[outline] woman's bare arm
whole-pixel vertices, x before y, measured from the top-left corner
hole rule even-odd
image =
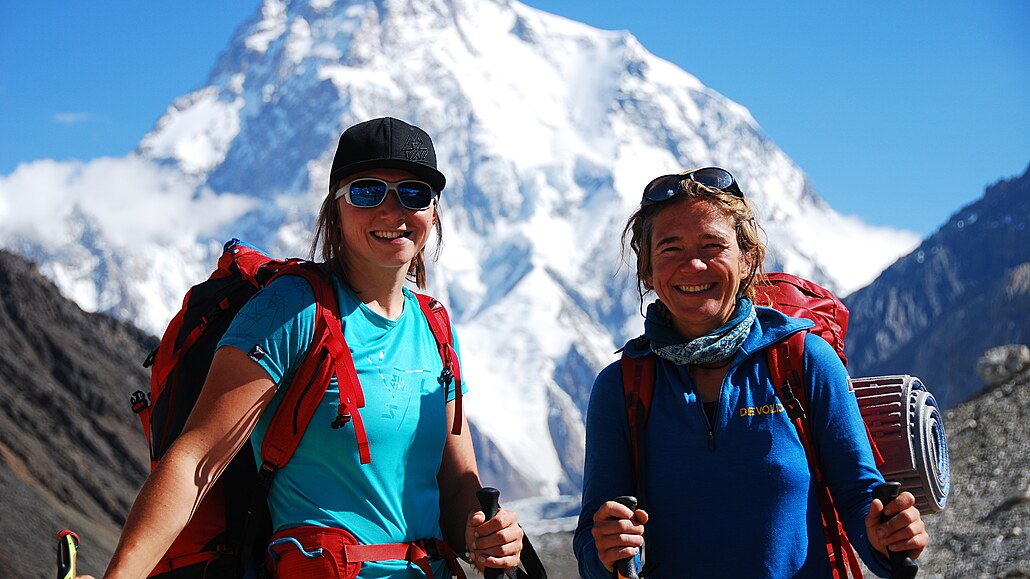
[[[473,558],[475,566],[481,570],[485,566],[504,568],[517,567],[522,547],[523,530],[519,527],[516,513],[502,509],[489,521],[485,521],[485,516],[481,511],[476,492],[481,486],[467,419],[462,415],[462,435],[448,434],[438,478],[441,496],[441,524],[446,538],[457,553],[462,554],[467,548]],[[453,424],[454,402],[447,404],[447,425]]]
[[[105,577],[111,579],[125,577],[146,577],[187,523],[207,491],[247,440],[261,414],[275,394],[275,385],[264,370],[236,347],[222,347],[216,352],[203,389],[182,433],[171,446],[143,486],[130,511]]]

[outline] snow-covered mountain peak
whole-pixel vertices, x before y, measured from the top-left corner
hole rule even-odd
[[[799,273],[844,293],[863,285],[918,241],[911,233],[876,228],[835,212],[816,193],[801,171],[765,134],[744,106],[731,102],[687,72],[651,54],[629,33],[598,30],[509,0],[456,0],[296,1],[266,0],[218,59],[205,84],[174,102],[130,157],[72,166],[39,161],[0,178],[0,243],[41,262],[43,270],[86,309],[106,310],[160,333],[189,286],[207,276],[222,241],[237,236],[278,255],[308,255],[313,218],[326,192],[328,172],[341,131],[356,122],[387,114],[420,125],[434,137],[439,166],[449,179],[440,210],[445,230],[441,261],[430,266],[430,292],[447,303],[458,326],[470,392],[468,410],[484,453],[484,480],[522,496],[575,492],[580,482],[583,412],[594,373],[615,358],[611,352],[640,330],[640,302],[630,268],[620,263],[620,234],[645,185],[653,176],[706,165],[726,166],[759,208],[770,246],[768,267]],[[34,191],[31,227],[5,200]],[[50,237],[43,232],[73,230],[90,233]],[[122,191],[124,182],[135,182],[134,196]],[[519,420],[497,420],[497,408]]]

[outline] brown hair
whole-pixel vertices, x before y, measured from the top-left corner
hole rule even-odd
[[[627,247],[635,253],[637,284],[641,299],[653,288],[645,280],[652,275],[651,256],[651,242],[654,218],[665,208],[685,199],[703,200],[723,215],[729,217],[733,223],[742,258],[752,265],[752,270],[737,293],[754,301],[756,294],[756,286],[764,283],[765,278],[762,265],[766,250],[761,238],[762,231],[756,219],[754,211],[747,199],[685,178],[673,197],[666,201],[642,203],[630,217],[622,234],[622,252],[624,259],[627,254]]]
[[[324,201],[317,216],[309,258],[314,259],[318,256],[330,266],[331,270],[346,282],[347,274],[343,259],[344,243],[340,228],[341,220],[334,189],[329,194]],[[411,262],[405,277],[420,289],[426,289],[426,250],[423,246]],[[437,214],[434,225],[436,236],[436,243],[430,257],[434,261],[438,258],[443,239],[442,226],[439,216],[439,197],[433,206]]]

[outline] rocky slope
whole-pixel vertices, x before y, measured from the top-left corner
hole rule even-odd
[[[1030,419],[1030,348],[1023,345],[992,349],[978,365],[991,386],[986,392],[946,413],[945,422],[951,454],[952,484],[946,509],[926,519],[932,542],[923,558],[924,577],[1030,577],[1030,435],[1026,425]]]
[[[847,351],[853,376],[908,374],[919,376],[935,396],[942,409],[952,407],[976,394],[983,385],[974,372],[978,356],[991,347],[1013,343],[1030,343],[1030,169],[1021,176],[1003,180],[987,188],[984,197],[956,212],[942,228],[924,241],[914,252],[898,260],[871,284],[844,299],[852,314],[847,340]]]
[[[12,578],[53,576],[56,532],[69,527],[83,535],[82,567],[100,574],[109,557],[123,519],[147,471],[146,448],[139,422],[128,406],[131,391],[148,388],[149,376],[139,364],[157,340],[128,324],[100,314],[87,314],[59,294],[57,288],[23,259],[0,250],[0,352],[0,446],[0,538],[0,577]]]

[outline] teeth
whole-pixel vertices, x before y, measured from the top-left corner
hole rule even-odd
[[[395,239],[404,235],[404,232],[388,231],[377,231],[372,233],[377,237],[384,239]]]
[[[678,290],[688,293],[695,293],[705,291],[714,287],[715,283],[708,283],[710,284],[687,286],[677,286]]]

